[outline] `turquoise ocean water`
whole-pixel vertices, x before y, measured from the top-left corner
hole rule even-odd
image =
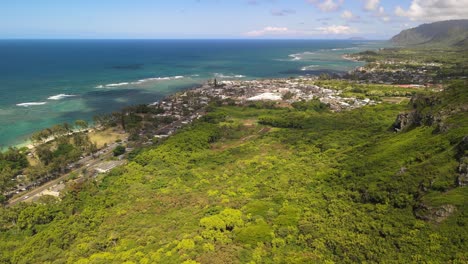
[[[93,115],[115,111],[127,105],[154,102],[173,92],[199,84],[211,78],[226,79],[239,79],[274,78],[312,74],[317,74],[324,70],[347,71],[361,65],[361,63],[342,59],[343,54],[381,47],[384,43],[372,41],[315,40],[0,40],[0,148],[24,142],[32,132],[60,123],[83,119],[92,120]]]

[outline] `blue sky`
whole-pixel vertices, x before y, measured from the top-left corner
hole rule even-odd
[[[354,37],[365,37],[371,39],[386,39],[404,29],[426,22],[449,19],[468,18],[468,0],[169,0],[13,0],[0,2],[0,38],[307,38],[336,39]]]

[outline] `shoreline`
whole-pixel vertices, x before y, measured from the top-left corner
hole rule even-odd
[[[315,78],[319,76],[307,74],[306,75],[302,75],[286,77],[276,77],[254,78],[245,78],[241,80],[236,78],[232,79],[221,79],[217,82],[233,82],[272,81],[283,80],[291,78],[295,79],[299,78]],[[180,93],[184,93],[188,91],[194,90],[207,85],[216,78],[212,79],[208,79],[200,84],[194,85],[181,90],[175,91],[154,102],[150,103],[144,103],[148,106],[153,106],[159,102],[163,101],[167,98],[173,97]],[[32,133],[28,135],[27,139],[21,142],[14,144],[5,146],[0,148],[0,153],[10,148],[18,148],[16,149],[26,148],[30,151],[36,148],[36,147],[31,140],[30,137],[33,133],[40,131],[41,130],[37,130]],[[88,130],[98,130],[94,123],[89,123]],[[47,143],[54,140],[53,138],[49,138],[39,144],[40,145]],[[120,111],[126,107],[124,107],[117,110]],[[72,131],[71,134],[75,133],[77,131]],[[354,71],[357,67],[353,68]],[[135,104],[134,106],[139,105]]]
[[[344,54],[340,57],[342,58],[349,61],[358,62],[365,63],[367,62],[363,60],[359,60],[355,58],[351,57],[351,54]],[[352,70],[355,70],[357,68],[358,68],[360,67],[356,67],[355,69]]]
[[[231,78],[223,79],[222,76],[218,77],[214,77],[215,80],[219,78],[218,82],[229,81],[249,81],[278,80],[292,78],[304,78],[319,77],[315,74],[298,75],[296,76],[291,76],[287,77],[283,76],[272,77],[256,78],[250,78],[245,75],[242,79],[236,78]],[[32,133],[30,133],[24,141],[15,144],[3,146],[4,147],[0,146],[0,152],[4,151],[11,147],[20,149],[25,147],[32,151],[35,147],[29,137],[34,133],[41,130],[37,130]],[[150,106],[169,97],[171,97],[181,92],[186,92],[200,87],[207,84],[214,79],[211,78],[210,79],[206,79],[200,84],[194,85],[181,90],[174,91],[155,102],[144,104]],[[364,62],[366,61],[361,61],[350,58],[348,54],[344,54],[340,57],[344,60],[348,60],[356,62]],[[95,125],[90,122],[89,125],[89,129],[96,129]],[[360,66],[354,67],[350,71],[356,70]],[[121,111],[124,107],[117,109],[117,111]],[[327,71],[327,69],[320,69],[323,71]],[[130,106],[135,106],[139,104],[137,104]],[[104,112],[100,114],[105,114]]]
[[[36,147],[31,140],[30,137],[32,134],[42,130],[36,130],[28,135],[27,138],[23,141],[12,145],[0,146],[0,152],[6,151],[10,148],[15,148],[19,149],[26,148],[30,151],[34,150]],[[166,95],[160,99],[151,103],[144,103],[148,106],[152,106],[159,102],[171,97],[175,96],[179,93],[182,93],[199,88],[210,83],[214,79],[207,79],[200,84],[194,85],[181,90],[178,90]],[[246,78],[242,81],[251,81],[270,80],[274,80],[285,79],[282,77],[270,77],[266,78],[253,78],[255,79]],[[88,133],[92,130],[94,131],[98,130],[95,124],[91,123],[90,122],[87,130],[91,130]],[[49,138],[37,145],[44,144],[54,140],[54,138]],[[234,79],[218,80],[219,82],[226,81],[240,81],[236,78]],[[298,76],[294,78],[301,78],[306,76]],[[123,107],[116,111],[120,111],[126,107]],[[131,106],[136,106],[140,104],[131,105]],[[71,134],[75,133],[77,131],[73,131]],[[104,112],[100,114],[105,114]],[[46,129],[48,128],[43,128]]]

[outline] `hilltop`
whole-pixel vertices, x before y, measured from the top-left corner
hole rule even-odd
[[[436,22],[428,24],[424,24],[417,27],[405,30],[392,38],[391,42],[397,45],[405,46],[414,45],[432,45],[454,47],[468,47],[468,18],[463,20],[453,20]]]

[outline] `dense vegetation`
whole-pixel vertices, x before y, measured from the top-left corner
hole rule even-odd
[[[70,184],[61,201],[47,198],[38,203],[0,210],[0,262],[9,263],[311,263],[375,263],[444,262],[463,263],[468,261],[468,188],[457,183],[460,165],[467,153],[468,117],[466,111],[468,96],[467,83],[459,82],[442,94],[417,96],[409,105],[384,104],[338,113],[329,112],[320,102],[299,103],[293,108],[264,108],[259,104],[248,107],[211,107],[212,112],[199,121],[157,146],[140,151],[128,165],[115,169],[103,177],[83,183]],[[416,122],[404,132],[396,133],[391,129],[396,117],[402,111],[413,112],[425,122]],[[453,208],[441,216],[440,209]]]
[[[415,47],[395,48],[387,48],[377,51],[379,52],[370,51],[354,54],[352,55],[360,58],[358,59],[368,62],[368,67],[376,67],[383,70],[415,70],[420,69],[425,71],[424,75],[431,75],[436,82],[442,82],[451,79],[462,78],[468,74],[468,53],[467,46],[457,47],[429,47],[413,46]],[[382,61],[392,61],[396,64],[383,64]],[[436,63],[434,67],[428,65]]]
[[[44,129],[31,135],[31,142],[37,146],[32,150],[25,148],[10,148],[2,154],[0,151],[0,196],[0,203],[4,203],[5,199],[2,194],[8,193],[12,193],[18,188],[27,188],[33,185],[38,184],[60,175],[69,170],[69,164],[76,161],[83,155],[91,154],[97,150],[96,143],[91,141],[86,130],[88,126],[87,122],[83,120],[77,120],[73,126],[67,123],[55,125],[53,127]]]
[[[428,91],[421,89],[411,89],[400,87],[394,85],[374,84],[361,84],[350,81],[344,80],[320,80],[313,83],[319,86],[330,89],[341,91],[344,97],[354,97],[362,99],[369,98],[374,100],[379,101],[386,97],[410,97],[416,93],[423,94],[427,94]]]
[[[6,190],[14,185],[16,183],[12,179],[21,172],[21,171],[29,166],[29,163],[27,159],[26,152],[23,148],[20,150],[16,148],[10,148],[4,152],[0,152],[0,204],[4,202],[6,198],[1,194]]]

